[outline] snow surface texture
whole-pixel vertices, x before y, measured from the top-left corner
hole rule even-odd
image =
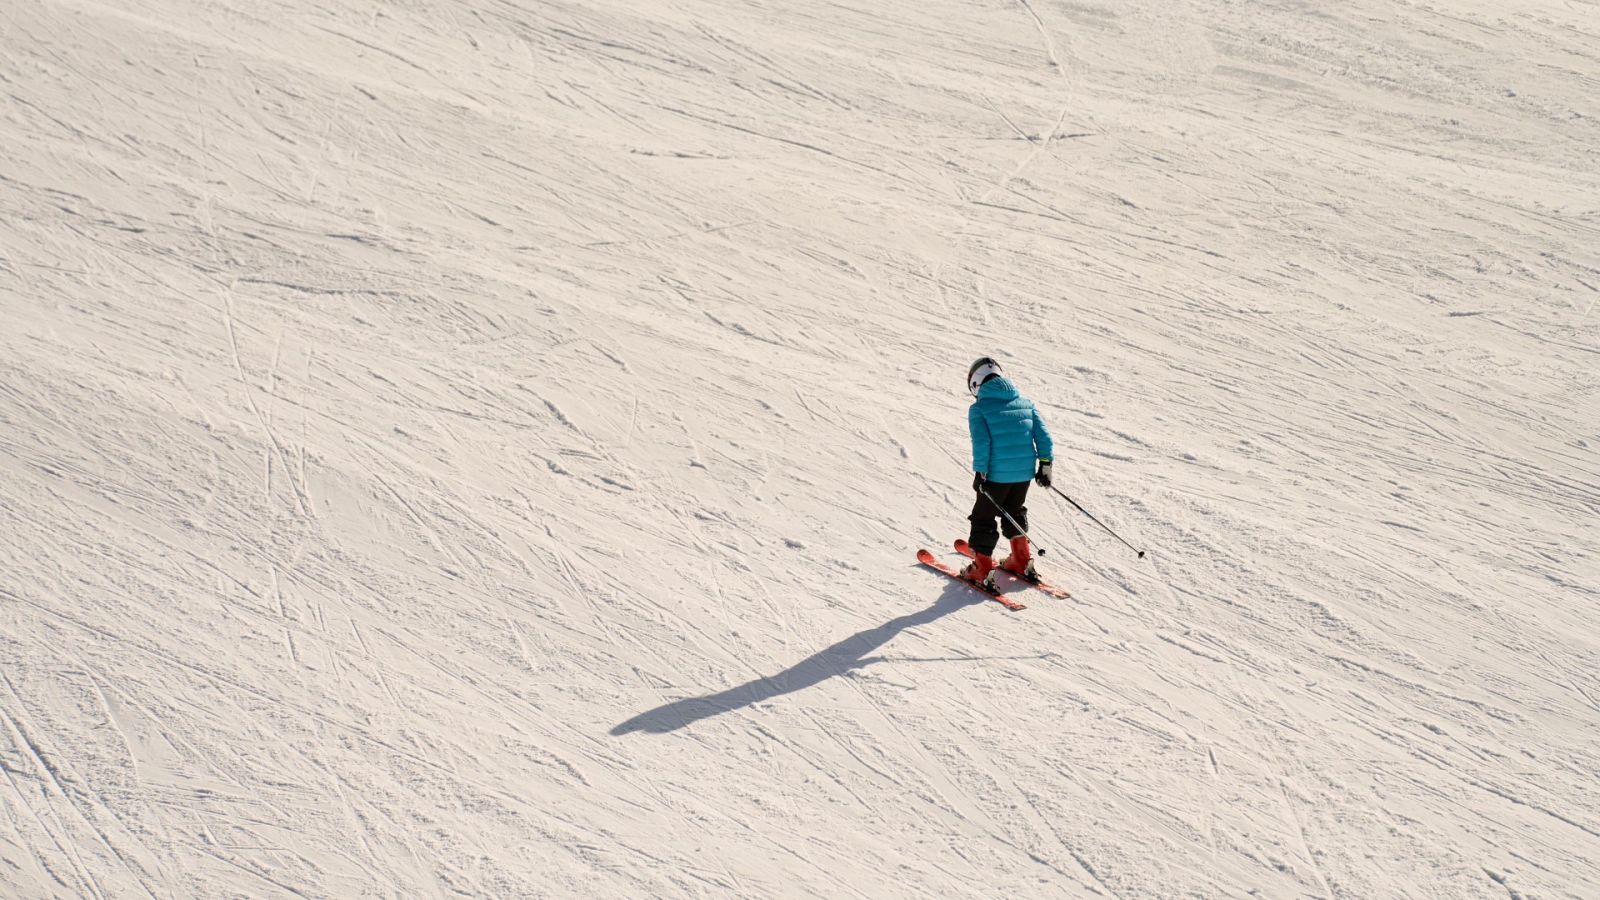
[[[0,895],[247,896],[1600,897],[1600,7],[1591,1],[1419,3],[861,0],[766,3],[4,0],[0,24]],[[1068,602],[1027,591],[1016,615],[911,562],[918,545],[947,554],[969,507],[963,372],[982,354],[998,355],[1054,427],[1059,485],[1150,554],[1142,561],[1054,496],[1031,499],[1046,573],[1075,590]]]

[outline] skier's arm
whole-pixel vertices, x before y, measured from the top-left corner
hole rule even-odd
[[[979,411],[977,405],[973,404],[969,409],[968,423],[972,446],[973,468],[974,472],[987,476],[990,468],[991,448],[991,437],[987,423]]]
[[[1052,483],[1053,440],[1036,406],[1033,411],[1033,438],[1039,463],[1034,480],[1042,487],[1049,488]]]
[[[1038,458],[1046,461],[1053,460],[1053,440],[1036,405],[1033,411],[1033,438]]]

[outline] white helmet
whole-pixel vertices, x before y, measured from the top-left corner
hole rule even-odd
[[[969,369],[967,381],[970,392],[975,396],[980,386],[991,376],[998,376],[1002,374],[999,363],[990,357],[983,357],[974,362]]]

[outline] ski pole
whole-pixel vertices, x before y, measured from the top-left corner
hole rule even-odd
[[[984,487],[980,486],[978,490],[1022,536],[1026,538],[1040,556],[1046,555],[1046,550],[1036,544],[1028,533],[987,491]]]
[[[1064,498],[1082,513],[1131,549],[1135,550],[1138,557],[1142,559],[1146,552],[1136,548],[1086,510],[1069,496],[1052,485],[1050,489]]]

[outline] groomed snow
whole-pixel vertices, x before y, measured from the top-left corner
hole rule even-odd
[[[1600,894],[1600,10],[1593,0],[1299,3],[1288,0],[757,0],[405,0],[5,0],[0,5],[0,895],[29,897],[450,896],[1594,898]],[[1143,561],[1066,504],[1037,490],[1029,503],[1047,574],[1075,593],[1013,614],[912,562],[920,545],[949,555],[970,502],[963,373],[981,355],[997,355],[1055,431],[1058,486],[1149,554]]]

